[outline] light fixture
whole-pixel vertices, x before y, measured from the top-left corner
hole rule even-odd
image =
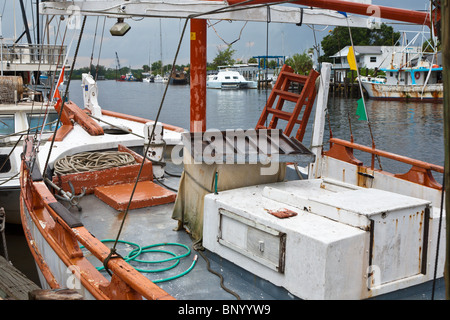
[[[131,28],[125,21],[124,23],[124,18],[118,18],[116,23],[111,27],[110,32],[112,36],[124,36]]]

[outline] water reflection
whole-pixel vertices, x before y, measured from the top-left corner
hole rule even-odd
[[[443,123],[443,104],[420,102],[378,101],[366,99],[367,110],[376,147],[382,150],[417,159],[439,165],[443,165],[444,158]],[[245,129],[254,128],[260,116],[269,95],[271,91],[259,90],[221,90],[207,89],[207,128],[223,130],[228,129]],[[99,81],[99,104],[104,108],[115,111],[128,113],[150,119],[155,119],[166,86],[161,83],[132,83],[109,81]],[[330,97],[328,102],[329,120],[333,137],[349,140],[352,133],[355,143],[371,146],[372,142],[370,131],[366,121],[359,121],[356,116],[357,100]],[[190,108],[189,85],[169,86],[159,121],[189,129]],[[409,167],[384,158],[380,160],[383,169],[396,173],[403,173],[409,170]],[[82,102],[81,81],[73,81],[70,93],[72,100],[81,106]],[[304,140],[305,145],[309,147],[314,111],[313,111]],[[325,130],[325,146],[328,146],[330,128],[327,119]],[[356,156],[366,164],[370,164],[370,157],[355,152]]]
[[[382,150],[413,158],[442,166],[444,161],[443,118],[443,104],[420,102],[410,102],[366,100],[366,107],[376,147]],[[355,143],[371,146],[372,141],[368,123],[364,121],[359,121],[356,114],[357,101],[353,99],[330,99],[328,105],[332,132],[334,137],[349,139],[351,127]],[[409,165],[402,165],[387,159],[382,159],[382,169],[401,174],[409,170]],[[366,164],[368,159],[360,158]]]

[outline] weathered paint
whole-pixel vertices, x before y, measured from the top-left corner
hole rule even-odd
[[[427,12],[422,12],[376,5],[346,1],[336,0],[298,0],[291,3],[302,5],[351,13],[369,16],[373,16],[375,13],[378,18],[390,19],[400,21],[408,22],[420,25],[424,25],[425,24],[429,26],[431,21],[430,16]],[[269,3],[273,4],[273,0],[255,0],[250,3],[253,4],[260,4]],[[245,3],[245,0],[228,0],[229,4]]]
[[[123,146],[119,146],[118,151],[128,152],[134,157],[137,162],[138,163],[130,165],[110,168],[102,170],[92,171],[54,176],[52,180],[58,186],[67,192],[71,192],[69,181],[70,181],[74,188],[76,194],[80,193],[85,189],[86,194],[93,193],[95,188],[99,186],[105,186],[124,183],[129,183],[135,181],[138,173],[140,169],[143,157]],[[141,175],[138,181],[153,180],[152,163],[148,160],[146,160],[142,168]]]
[[[206,71],[207,59],[207,28],[206,20],[202,19],[191,19],[190,26],[190,61],[191,65],[190,82],[190,131],[193,132],[206,131],[206,87],[207,75]]]
[[[80,271],[76,276],[79,280],[86,295],[96,299],[174,299],[160,288],[122,259],[110,259],[107,266],[114,275],[112,281],[108,281],[86,258],[80,248],[80,243],[103,263],[110,253],[110,249],[88,231],[84,226],[70,227],[54,209],[53,205],[59,203],[43,181],[33,181],[27,163],[31,160],[33,140],[29,136],[25,141],[26,146],[22,163],[20,182],[21,186],[20,200],[21,204],[21,213],[28,244],[38,266],[47,283],[54,288],[66,286],[67,281],[72,275],[68,270],[76,269]],[[46,254],[50,251],[54,254]]]
[[[423,86],[419,85],[398,85],[378,84],[372,83],[362,82],[362,85],[368,94],[371,99],[378,100],[397,100],[420,101],[425,100],[427,101],[442,102],[443,96],[443,84],[428,84],[423,90]]]
[[[422,274],[423,260],[430,261],[423,249],[425,225],[419,214],[429,203],[428,201],[404,196],[376,189],[362,188],[333,180],[328,179],[301,180],[249,187],[221,192],[217,195],[211,193],[205,197],[205,206],[203,244],[206,248],[261,277],[286,288],[298,297],[306,299],[354,299],[365,298],[409,286],[412,282],[427,281],[431,278],[430,273]],[[249,221],[286,235],[285,266],[283,275],[259,260],[242,252],[268,240],[263,233],[259,238],[254,238],[250,227],[242,221]],[[226,230],[228,239],[235,239],[236,246],[243,250],[217,242],[220,235],[220,213],[224,209],[241,218],[235,218],[233,226]],[[275,211],[285,209],[298,212],[298,215],[284,219],[275,218],[266,211],[270,210]],[[381,278],[366,277],[371,266]],[[373,284],[367,287],[367,280]]]
[[[440,173],[444,173],[444,167],[421,161],[387,152],[339,139],[331,138],[332,147],[324,154],[326,155],[362,167],[364,164],[353,156],[353,149],[355,149],[372,154],[398,161],[404,163],[412,165],[411,169],[408,173],[395,175],[396,177],[410,181],[425,186],[440,190],[443,187],[437,182],[436,182],[432,175],[432,170]],[[370,170],[374,170],[373,166]]]
[[[78,276],[83,287],[96,299],[134,299],[142,297],[149,299],[173,299],[173,298],[137,271],[122,259],[111,259],[108,263],[108,268],[115,274],[114,281],[108,282],[100,272],[83,256],[78,243],[82,244],[95,256],[102,262],[106,259],[110,251],[104,244],[97,239],[84,227],[71,228],[50,208],[49,203],[57,201],[49,191],[43,182],[34,182],[30,179],[28,170],[25,165],[23,169],[21,202],[26,206],[22,212],[22,218],[26,229],[34,228],[38,234],[31,239],[31,233],[25,233],[32,252],[39,267],[46,277],[47,281],[55,287],[64,286],[69,276],[66,271],[70,268],[77,268],[82,271]],[[37,247],[56,252],[55,260],[49,260],[50,256],[43,257]],[[46,265],[50,263],[55,267],[55,263],[65,267],[53,268],[52,273]],[[24,218],[29,215],[28,221]]]

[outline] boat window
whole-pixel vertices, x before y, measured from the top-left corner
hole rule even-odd
[[[15,132],[15,122],[14,115],[0,115],[0,135],[6,135],[11,134]]]
[[[230,79],[230,76],[225,76],[225,79]]]
[[[213,80],[217,80],[218,78],[219,77],[214,77]]]
[[[9,156],[6,154],[1,154],[0,157],[0,173],[5,173],[10,171],[11,169],[11,164]]]
[[[38,131],[42,125],[42,122],[46,115],[42,114],[27,114],[27,118],[29,127],[32,129],[38,127],[39,127]],[[57,113],[49,113],[46,120],[46,124],[44,128],[44,131],[53,131],[55,130],[56,122],[58,115]]]
[[[371,56],[370,58],[370,62],[377,62],[377,57],[375,56]]]
[[[238,77],[237,76],[233,76],[233,79],[238,79]]]

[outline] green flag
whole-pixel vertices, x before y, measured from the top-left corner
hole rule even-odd
[[[367,116],[365,108],[365,106],[363,98],[360,98],[357,102],[358,105],[357,106],[356,115],[360,117],[359,118],[358,120],[363,120],[367,121]]]

